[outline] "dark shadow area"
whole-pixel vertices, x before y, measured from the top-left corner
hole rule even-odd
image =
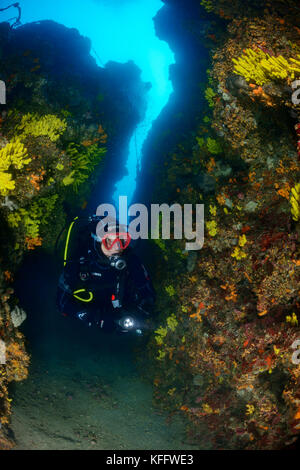
[[[169,75],[173,85],[174,90],[167,104],[154,123],[143,146],[142,168],[139,177],[139,182],[134,197],[135,201],[148,204],[157,202],[161,203],[166,201],[153,201],[153,188],[162,177],[160,173],[176,145],[182,141],[193,132],[196,132],[197,124],[197,118],[205,100],[201,88],[201,83],[206,81],[206,72],[209,62],[208,50],[205,44],[205,38],[211,27],[210,21],[204,18],[199,20],[200,5],[190,1],[188,6],[182,2],[175,5],[167,3],[157,14],[154,20],[157,36],[168,43],[175,55],[176,63],[170,67]]]

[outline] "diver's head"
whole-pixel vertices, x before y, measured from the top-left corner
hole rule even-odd
[[[100,245],[101,251],[109,260],[110,264],[114,267],[119,270],[126,268],[126,262],[123,256],[124,251],[128,246],[131,240],[130,234],[128,233],[128,229],[126,225],[117,223],[117,221],[111,218],[107,217],[104,219],[99,220],[96,229],[96,234],[91,233],[92,238],[96,241],[98,246]]]
[[[101,248],[103,253],[108,257],[110,257],[116,255],[121,255],[125,249],[121,239],[120,240],[119,235],[118,233],[114,231],[113,233],[109,233],[105,236],[103,238],[101,244]]]
[[[117,256],[121,256],[128,246],[130,242],[131,238],[125,225],[118,225],[115,223],[113,224],[109,224],[106,232],[102,232],[101,237],[102,238],[98,237],[98,239],[101,244],[101,249],[105,256],[109,257],[109,258]]]

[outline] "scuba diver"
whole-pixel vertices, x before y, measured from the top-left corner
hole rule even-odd
[[[64,269],[59,281],[57,296],[57,308],[65,316],[75,318],[91,327],[96,327],[109,332],[113,331],[142,333],[155,301],[155,292],[148,273],[138,257],[129,246],[131,239],[126,226],[108,223],[108,230],[101,239],[97,234],[97,228],[102,219],[96,215],[85,219],[75,218],[71,224],[68,231],[64,255]],[[70,254],[70,237],[76,225],[78,230],[77,241]]]

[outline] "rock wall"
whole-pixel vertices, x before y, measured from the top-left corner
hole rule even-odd
[[[153,124],[143,147],[143,152],[140,179],[134,199],[142,203],[154,202],[157,192],[151,190],[158,178],[161,192],[165,186],[163,170],[170,157],[170,150],[177,144],[182,143],[189,135],[192,129],[196,132],[198,115],[198,110],[203,107],[205,99],[199,91],[206,80],[206,70],[209,58],[206,46],[208,41],[207,36],[213,30],[215,22],[211,24],[206,18],[200,18],[199,13],[201,8],[197,2],[179,3],[164,2],[167,4],[154,16],[154,23],[157,36],[162,40],[167,42],[174,54],[176,63],[170,67],[170,78],[174,90],[167,104]],[[169,198],[168,188],[165,198]]]
[[[25,379],[28,373],[29,358],[24,346],[25,339],[18,329],[24,316],[13,291],[14,274],[25,252],[41,248],[53,251],[56,238],[68,219],[86,205],[93,189],[101,183],[102,194],[111,193],[115,182],[124,174],[125,158],[120,161],[120,148],[126,149],[134,129],[145,113],[145,95],[149,86],[140,81],[140,70],[131,62],[124,64],[109,63],[106,68],[99,68],[90,54],[91,43],[74,29],[70,29],[51,21],[43,21],[12,29],[5,23],[0,23],[0,46],[1,78],[6,84],[6,105],[1,105],[0,116],[0,349],[0,448],[10,448],[13,444],[9,434],[9,417],[12,405],[8,390],[8,383]]]
[[[280,449],[295,442],[300,431],[300,367],[293,347],[300,338],[299,317],[299,124],[299,105],[292,98],[294,81],[300,78],[300,48],[299,9],[295,1],[285,2],[202,0],[202,8],[193,20],[212,20],[215,26],[213,34],[208,30],[205,41],[210,53],[206,84],[197,92],[206,99],[206,106],[199,106],[190,130],[179,143],[174,140],[158,170],[152,196],[152,201],[186,204],[205,203],[205,240],[202,250],[186,253],[184,241],[172,240],[152,241],[151,257],[156,270],[156,286],[159,294],[157,308],[160,313],[160,325],[149,344],[149,353],[153,360],[155,397],[157,405],[186,417],[188,437],[201,448],[224,449]],[[167,5],[179,15],[182,7],[177,1],[167,0]],[[186,9],[194,6],[196,2],[187,2]]]

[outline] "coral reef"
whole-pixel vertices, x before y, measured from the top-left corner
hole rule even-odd
[[[37,137],[40,136],[47,136],[52,142],[56,142],[66,129],[67,125],[65,119],[62,120],[58,117],[54,115],[45,115],[41,117],[37,115],[33,115],[29,113],[22,116],[21,122],[17,128],[20,132],[20,137],[33,136]]]
[[[291,212],[293,220],[297,222],[298,220],[299,222],[300,209],[299,205],[300,199],[300,183],[297,183],[291,190],[291,196],[290,200],[291,206]]]
[[[6,196],[15,189],[15,182],[12,178],[12,174],[7,172],[12,167],[18,170],[22,169],[26,165],[31,161],[31,158],[26,158],[28,157],[26,149],[18,138],[16,141],[8,143],[0,150],[0,193],[2,196]]]
[[[156,286],[159,294],[157,307],[161,322],[149,344],[149,354],[152,359],[156,405],[187,418],[188,437],[202,448],[229,449],[280,449],[296,440],[300,432],[300,365],[292,360],[294,341],[300,338],[299,319],[300,294],[299,289],[299,160],[293,120],[299,121],[299,105],[292,101],[291,80],[300,78],[297,61],[300,51],[300,37],[296,19],[299,15],[296,2],[249,2],[217,0],[201,2],[209,14],[216,13],[226,22],[226,29],[220,25],[211,53],[211,63],[208,72],[208,83],[202,88],[207,100],[207,107],[203,109],[190,132],[168,155],[153,191],[153,199],[183,204],[205,203],[205,241],[192,270],[188,269],[184,251],[184,244],[173,240],[163,240],[163,247],[156,243],[152,250],[153,262],[156,266]],[[173,317],[177,328],[167,328],[167,318]]]
[[[9,396],[8,387],[9,383],[13,381],[21,381],[27,378],[28,373],[29,357],[25,350],[23,334],[18,331],[19,321],[16,322],[16,318],[11,308],[10,303],[13,293],[13,289],[9,288],[4,289],[0,288],[0,424],[0,446],[1,450],[13,448],[13,442],[7,433],[6,426],[9,422],[9,417],[11,413],[11,400]],[[3,273],[0,271],[0,282],[1,286],[4,284]]]
[[[252,49],[246,49],[243,55],[237,59],[232,59],[235,65],[234,69],[234,73],[241,75],[248,81],[254,81],[256,84],[261,85],[272,81],[288,79],[291,81],[300,74],[300,60],[291,58],[287,60],[281,55],[276,57],[272,56],[260,49],[256,51]],[[297,56],[300,59],[300,55]]]
[[[27,376],[29,359],[24,347],[24,336],[17,330],[30,312],[24,312],[13,292],[14,276],[26,252],[42,248],[53,252],[56,238],[66,223],[70,210],[79,211],[89,196],[100,176],[116,165],[114,147],[124,145],[142,113],[147,87],[140,79],[140,71],[133,63],[123,64],[110,63],[105,69],[99,68],[90,54],[91,44],[76,31],[50,21],[43,21],[11,29],[7,23],[0,23],[1,44],[0,49],[1,77],[7,85],[7,105],[2,107],[0,114],[0,218],[1,222],[0,275],[0,449],[12,448],[13,443],[9,436],[8,429],[12,405],[8,390],[9,382],[24,380]],[[119,174],[115,171],[108,179],[112,187]],[[120,172],[125,171],[121,162],[117,162]],[[137,104],[133,104],[133,96],[137,96]],[[109,160],[107,149],[109,144],[111,153]]]

